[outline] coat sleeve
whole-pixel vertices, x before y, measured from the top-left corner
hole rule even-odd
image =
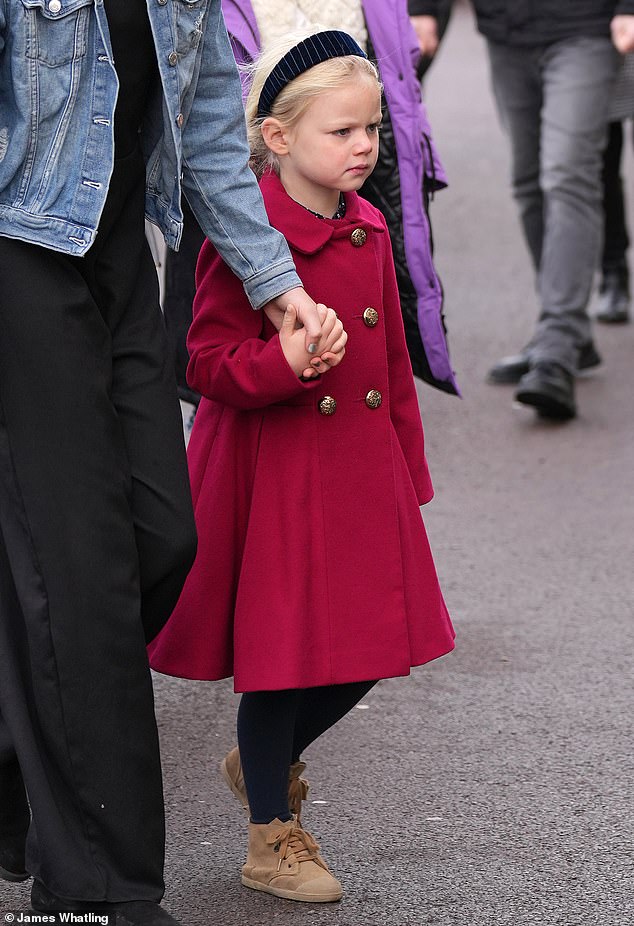
[[[187,339],[190,360],[187,371],[188,384],[205,397],[239,409],[254,409],[290,400],[304,392],[314,389],[317,381],[304,382],[297,377],[284,356],[277,333],[268,340],[263,339],[263,316],[251,309],[238,279],[220,257],[210,241],[204,241],[199,259],[196,274],[197,289],[194,304],[193,320]]]
[[[412,369],[406,344],[395,272],[388,230],[386,225],[384,238],[383,275],[385,329],[387,354],[390,416],[408,466],[419,504],[423,505],[433,498],[433,489],[425,455],[424,435]]]

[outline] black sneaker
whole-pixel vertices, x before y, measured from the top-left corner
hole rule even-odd
[[[487,376],[488,383],[506,385],[519,383],[520,379],[530,371],[529,349],[527,345],[519,354],[505,357],[492,367]],[[602,361],[593,341],[591,339],[581,347],[579,353],[577,371],[581,372],[598,367]]]
[[[599,290],[598,308],[596,312],[596,319],[601,322],[611,324],[625,323],[629,321],[630,315],[630,298],[628,272],[621,270],[605,271]]]
[[[550,362],[538,362],[521,378],[514,398],[522,404],[534,407],[541,417],[559,420],[567,420],[576,416],[576,408],[574,396],[574,377],[566,370],[558,364]]]

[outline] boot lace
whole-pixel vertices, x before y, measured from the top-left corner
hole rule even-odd
[[[273,850],[279,853],[279,860],[277,870],[279,871],[283,862],[293,855],[298,863],[311,861],[328,871],[327,866],[319,854],[319,846],[310,833],[305,830],[295,821],[291,821],[282,828],[273,833],[267,838],[267,843],[273,846]]]
[[[302,806],[302,802],[306,800],[309,788],[309,783],[303,778],[299,776],[305,767],[302,763],[296,763],[297,767],[291,766],[289,781],[288,799],[289,801],[289,810],[297,816],[298,823],[300,822]]]

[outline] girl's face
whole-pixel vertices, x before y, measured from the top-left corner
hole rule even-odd
[[[314,99],[294,127],[282,129],[286,148],[280,159],[280,180],[292,198],[316,212],[328,216],[336,211],[340,192],[357,190],[374,169],[378,157],[379,129],[381,118],[381,92],[375,81],[365,77],[354,77],[338,88],[326,92]]]

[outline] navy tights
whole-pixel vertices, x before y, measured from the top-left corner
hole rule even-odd
[[[288,776],[291,763],[298,761],[304,749],[351,710],[375,685],[375,680],[321,687],[244,693],[240,702],[237,725],[239,749],[249,802],[252,823],[267,823],[276,818],[285,821],[291,818],[288,805]]]

